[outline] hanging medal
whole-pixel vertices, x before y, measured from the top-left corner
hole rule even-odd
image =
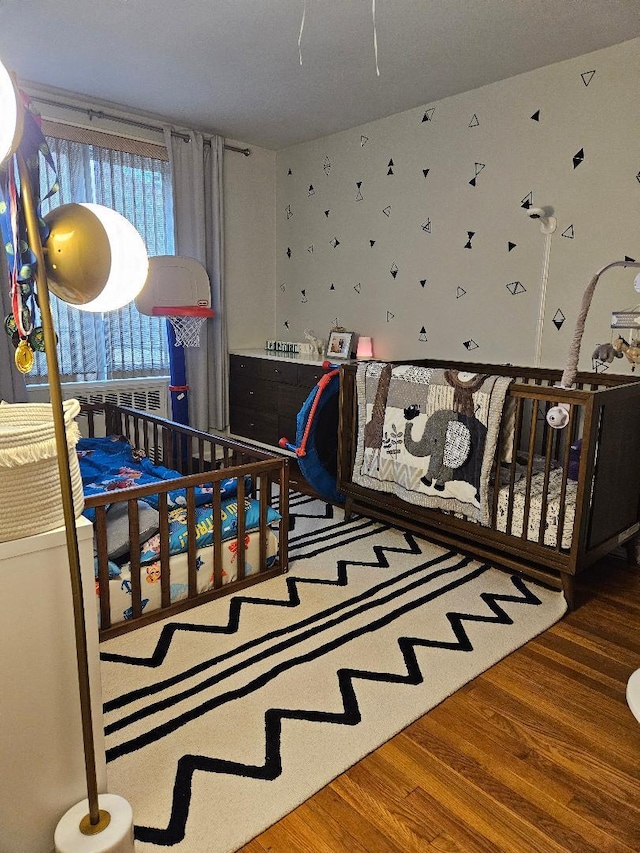
[[[27,339],[21,339],[14,354],[14,360],[17,368],[21,373],[26,374],[30,373],[33,368],[35,358],[34,353]]]
[[[29,247],[25,242],[20,240],[18,222],[18,208],[15,175],[11,172],[9,178],[9,197],[13,261],[10,272],[12,309],[14,322],[19,339],[14,355],[15,364],[18,370],[24,374],[30,373],[34,365],[34,353],[28,337],[33,333],[33,325],[31,313],[24,301],[34,294],[30,279],[33,270],[29,264],[22,264],[23,254],[29,252]],[[5,326],[9,329],[5,320]]]

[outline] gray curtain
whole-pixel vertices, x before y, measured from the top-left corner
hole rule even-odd
[[[206,141],[201,133],[179,129],[180,135],[172,134],[171,128],[165,128],[165,137],[172,168],[176,255],[194,258],[202,263],[209,276],[211,288],[211,306],[216,312],[215,317],[206,321],[200,336],[200,348],[185,348],[187,380],[189,387],[189,418],[191,426],[204,430],[225,430],[228,425],[228,377],[226,312],[223,273],[224,268],[223,197],[223,138],[215,137]],[[188,135],[188,142],[181,136]]]
[[[4,330],[4,319],[11,311],[11,304],[9,278],[4,247],[0,246],[0,304],[2,327],[0,331],[0,399],[10,403],[21,402],[27,402],[27,392],[23,375],[15,368],[14,355],[15,350],[9,337]]]

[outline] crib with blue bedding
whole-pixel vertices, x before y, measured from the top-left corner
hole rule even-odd
[[[287,571],[289,459],[220,435],[203,432],[147,413],[107,403],[83,404],[79,419],[83,436],[77,448],[85,492],[85,513],[94,524],[96,591],[100,638],[107,639],[223,595],[229,594]]]

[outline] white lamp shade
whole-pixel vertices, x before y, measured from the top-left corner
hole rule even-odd
[[[44,219],[51,228],[47,242],[47,269],[51,290],[59,297],[81,310],[93,312],[104,312],[120,308],[134,299],[144,286],[148,273],[148,258],[144,242],[135,227],[124,217],[112,209],[100,205],[84,203],[63,205],[50,211]]]
[[[22,110],[19,104],[17,93],[10,75],[0,61],[0,167],[15,150],[19,141],[22,122]]]

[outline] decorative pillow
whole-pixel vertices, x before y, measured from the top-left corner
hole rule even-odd
[[[107,550],[109,560],[115,560],[129,553],[130,549],[128,509],[128,502],[124,501],[111,504],[106,513]],[[159,512],[143,500],[138,500],[139,526],[140,535],[138,544],[142,544],[159,530]]]
[[[188,544],[187,509],[182,507],[169,512],[169,542],[171,555],[187,552]],[[214,539],[212,507],[195,507],[196,548],[202,548],[213,545]],[[237,538],[238,519],[237,512],[238,508],[237,501],[230,500],[222,503],[221,510],[221,541]],[[247,533],[259,528],[260,512],[260,504],[257,500],[245,498],[245,529]],[[156,561],[160,555],[160,535],[155,535],[141,546],[141,563]],[[282,518],[270,505],[267,509],[267,523],[270,524]]]

